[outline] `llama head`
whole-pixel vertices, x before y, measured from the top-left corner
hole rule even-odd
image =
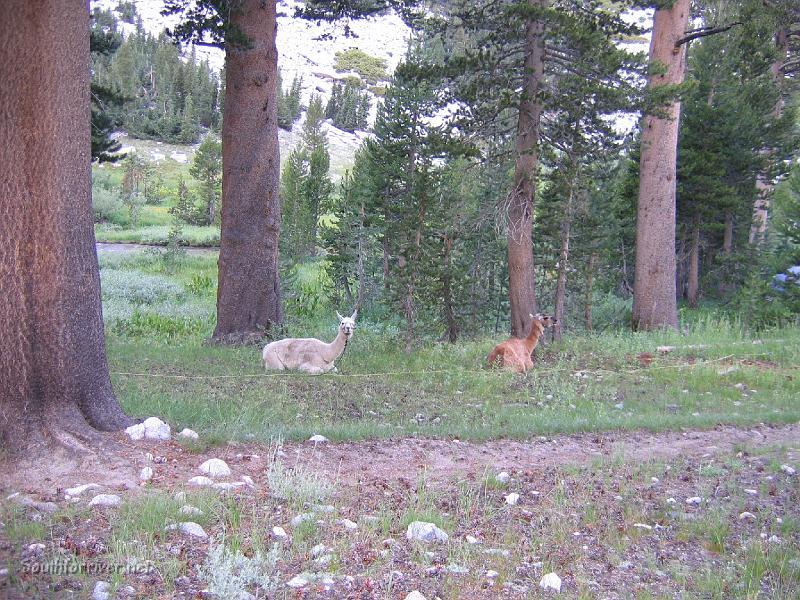
[[[553,327],[557,323],[557,319],[551,315],[538,313],[535,315],[529,314],[532,320],[541,324],[543,328]]]
[[[338,313],[336,313],[339,321],[339,328],[342,333],[349,339],[353,334],[355,327],[355,321],[357,314],[357,310],[355,310],[351,317],[345,317]]]

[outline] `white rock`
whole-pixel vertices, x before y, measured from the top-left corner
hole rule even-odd
[[[316,558],[322,555],[326,552],[327,548],[324,544],[317,544],[311,549],[310,553],[313,558]]]
[[[143,423],[139,423],[131,426],[125,429],[125,433],[133,440],[136,441],[143,439],[145,435],[145,427]]]
[[[413,590],[413,591],[406,595],[404,599],[405,600],[427,600],[425,596],[418,591],[417,590]]]
[[[504,471],[503,471],[495,475],[495,480],[501,484],[505,484],[509,482],[511,478],[510,474]]]
[[[446,567],[447,571],[454,574],[463,575],[469,573],[469,569],[461,565],[455,564],[451,564]]]
[[[738,371],[738,367],[734,365],[733,365],[723,369],[722,369],[718,371],[718,375],[723,376],[725,376],[737,371]]]
[[[485,576],[487,578],[491,579],[495,578],[499,576],[499,572],[490,569],[486,571]]]
[[[756,496],[754,495],[758,495],[758,491],[754,489],[751,489],[745,488],[744,491],[746,494]]]
[[[782,464],[780,468],[781,471],[791,476],[796,474],[796,469],[786,464]]]
[[[512,506],[516,505],[519,501],[520,495],[517,493],[513,492],[503,497],[505,498],[505,503]]]
[[[321,505],[317,504],[312,507],[314,512],[326,514],[331,514],[335,512],[335,507],[332,505]]]
[[[633,527],[640,529],[648,530],[652,530],[653,528],[651,525],[642,523],[635,523],[634,522]]]
[[[773,535],[768,538],[768,540],[769,542],[778,544],[782,541],[780,539],[777,535]]]
[[[509,550],[505,549],[488,548],[483,550],[483,553],[490,556],[501,556],[507,558],[511,556],[511,552]]]
[[[144,481],[148,481],[152,478],[154,473],[152,468],[146,465],[140,472],[139,476],[140,480]]]
[[[431,522],[414,521],[408,525],[406,536],[408,540],[413,541],[432,542],[445,543],[448,539],[448,534]]]
[[[738,519],[742,521],[745,520],[754,521],[756,520],[756,516],[752,513],[747,511],[740,513]]]
[[[624,404],[625,403],[621,402],[614,405],[615,409],[622,410],[624,409]]]
[[[340,524],[346,529],[350,531],[355,531],[358,529],[358,525],[354,522],[352,520],[346,519],[342,519],[337,522]]]
[[[186,516],[199,516],[203,514],[203,511],[196,507],[189,505],[184,505],[179,509],[179,513]]]
[[[179,491],[174,494],[173,498],[178,502],[185,502],[186,500],[186,493],[182,491]]]
[[[656,484],[657,484],[660,482],[659,478],[655,477],[651,477],[651,483]]]
[[[255,487],[255,485],[254,480],[249,476],[246,475],[242,476],[242,481],[249,487]]]
[[[220,459],[212,458],[202,463],[199,468],[201,472],[211,477],[226,477],[230,475],[231,471],[226,462]]]
[[[203,476],[195,476],[188,480],[188,484],[196,486],[211,486],[215,483],[210,478]]]
[[[666,501],[667,504],[675,504],[677,501],[672,497],[668,497]]]
[[[474,545],[479,543],[479,540],[475,537],[471,535],[466,535],[465,538],[468,544]]]
[[[34,553],[39,553],[45,550],[46,546],[45,544],[41,543],[33,543],[29,545],[28,544],[27,549],[28,551]]]
[[[315,443],[325,443],[329,441],[327,438],[321,435],[317,434],[310,437],[308,441]]]
[[[539,585],[542,589],[547,590],[553,590],[556,592],[560,592],[562,583],[560,577],[556,573],[552,572],[543,576],[540,581]]]
[[[287,533],[282,527],[278,526],[274,526],[272,529],[272,535],[278,538],[284,539],[288,538],[288,534]]]
[[[177,434],[177,438],[178,437],[195,440],[199,440],[199,435],[193,430],[185,427],[182,431]]]
[[[287,582],[286,586],[297,589],[304,587],[310,582],[305,578],[299,575],[297,575]]]
[[[214,489],[218,489],[224,491],[229,491],[241,487],[243,487],[247,484],[244,482],[220,482],[218,483],[213,483],[212,486]]]
[[[7,577],[9,573],[9,569],[7,568],[3,568],[1,569],[0,570],[0,577]]]
[[[98,489],[102,487],[98,484],[94,483],[90,483],[86,484],[80,485],[74,487],[65,489],[64,491],[65,495],[70,496],[79,496],[85,491],[93,489]]]
[[[171,436],[171,429],[169,425],[156,417],[150,417],[143,422],[144,430],[144,437],[147,439],[162,440],[169,440]]]
[[[702,502],[702,498],[697,496],[693,497],[691,497],[687,498],[685,502],[690,505],[698,505]]]
[[[208,535],[200,525],[194,522],[188,521],[177,524],[168,525],[165,529],[168,530],[179,530],[184,534],[202,539],[208,538]]]
[[[290,522],[292,527],[297,527],[306,521],[312,521],[315,517],[314,513],[303,513],[292,518]]]
[[[677,348],[674,346],[658,346],[656,350],[659,354],[660,353],[666,354],[672,352]]]
[[[89,506],[115,507],[120,505],[122,501],[121,497],[117,495],[111,494],[98,494],[89,502]]]
[[[111,587],[110,583],[102,581],[97,581],[92,591],[91,600],[109,600],[111,595]]]

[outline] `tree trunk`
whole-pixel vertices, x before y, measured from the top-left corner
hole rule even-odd
[[[260,337],[273,325],[282,321],[278,264],[278,249],[280,228],[279,173],[279,153],[277,127],[277,65],[275,0],[242,0],[231,14],[231,22],[251,41],[248,49],[230,44],[226,47],[226,89],[222,137],[223,151],[223,189],[216,327],[213,336],[215,341],[236,343]]]
[[[446,334],[447,338],[450,343],[456,343],[458,336],[458,326],[455,317],[453,303],[451,265],[452,239],[449,235],[445,235],[443,240],[444,254],[443,258],[444,268],[442,278],[442,289],[445,321],[447,328]]]
[[[570,195],[566,209],[566,214],[561,224],[560,233],[560,249],[556,289],[554,301],[554,315],[556,319],[556,323],[553,328],[553,335],[555,340],[561,340],[563,331],[564,319],[564,313],[567,279],[567,269],[569,257],[569,253],[571,222],[572,216],[571,212],[572,196],[572,190],[570,190]]]
[[[593,289],[594,271],[597,258],[597,253],[593,251],[590,255],[588,264],[586,270],[584,297],[584,321],[586,329],[589,331],[593,331],[593,324],[592,313],[593,305],[592,301],[593,295]]]
[[[733,215],[729,212],[727,212],[725,218],[724,234],[722,250],[725,255],[729,255],[732,253],[733,245]]]
[[[749,244],[758,244],[763,242],[766,236],[769,212],[773,188],[773,184],[767,169],[763,169],[756,176],[756,197],[754,202],[752,223],[749,238]],[[776,86],[781,87],[783,78],[782,66],[786,60],[789,47],[788,40],[789,36],[786,28],[780,28],[775,37],[777,52],[777,57],[771,66],[771,76]],[[783,112],[784,104],[782,95],[780,95],[772,111],[771,116],[776,122],[780,118]],[[766,147],[762,153],[768,161],[773,150]]]
[[[632,325],[635,330],[649,330],[664,327],[678,328],[676,293],[675,234],[676,200],[676,161],[679,124],[680,102],[675,101],[662,108],[665,115],[647,115],[643,116],[642,131],[639,192],[637,217],[636,255]],[[689,12],[689,0],[675,0],[670,8],[656,10],[650,48],[650,65],[659,63],[666,68],[665,72],[651,75],[648,82],[649,88],[683,83],[685,73],[685,48],[676,46],[676,42],[683,36],[687,27]]]
[[[699,215],[695,215],[692,226],[691,245],[690,245],[687,287],[687,300],[690,307],[696,308],[698,303],[699,291],[700,236],[700,222]]]
[[[0,166],[3,194],[0,235],[0,277],[4,297],[0,310],[0,387],[0,447],[25,457],[57,448],[84,451],[103,440],[95,430],[114,431],[132,423],[122,411],[111,388],[105,351],[98,263],[96,254],[91,205],[88,11],[86,0],[72,0],[56,3],[39,0],[12,0],[0,25],[0,116]]]
[[[524,88],[520,100],[515,152],[514,187],[509,199],[508,218],[508,235],[509,296],[511,312],[511,335],[521,338],[527,336],[530,320],[529,314],[537,313],[533,259],[532,226],[538,153],[540,119],[542,111],[541,87],[544,71],[544,24],[540,21],[530,17],[526,25],[524,77]],[[528,0],[528,6],[544,8],[547,4],[547,0]]]

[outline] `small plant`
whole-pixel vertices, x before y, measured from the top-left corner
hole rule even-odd
[[[240,552],[227,549],[224,544],[212,545],[202,566],[198,567],[198,574],[201,579],[207,582],[209,591],[212,596],[229,600],[242,600],[252,597],[252,592],[257,597],[265,597],[277,587],[279,574],[275,568],[280,555],[278,544],[274,544],[271,550],[265,554],[257,551],[249,558]]]
[[[293,468],[287,468],[278,456],[279,445],[275,444],[272,448],[267,471],[267,479],[272,494],[277,497],[288,502],[291,506],[300,507],[307,504],[326,502],[334,494],[334,485],[323,476],[301,465],[297,465]]]
[[[387,72],[387,63],[385,59],[378,57],[372,56],[357,48],[351,48],[344,51],[340,51],[335,54],[335,59],[334,68],[339,72],[355,71],[365,79],[369,83],[374,84],[380,80],[384,80],[388,77]]]

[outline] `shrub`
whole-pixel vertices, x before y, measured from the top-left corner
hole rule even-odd
[[[135,310],[129,319],[119,319],[113,322],[113,331],[118,335],[135,338],[148,337],[154,337],[162,339],[169,339],[189,335],[196,335],[208,329],[208,319],[186,316],[171,316],[148,312],[142,312]]]
[[[629,326],[631,321],[632,307],[632,298],[626,299],[620,297],[612,292],[606,293],[595,293],[593,297],[592,319],[594,328],[599,330],[610,329],[615,329]]]
[[[182,285],[166,277],[158,275],[150,275],[137,271],[127,271],[111,269],[101,269],[101,287],[103,299],[122,299],[132,304],[139,305],[151,305],[168,300],[175,299],[180,300],[185,297],[185,291]]]
[[[265,554],[257,551],[251,556],[246,556],[240,552],[227,549],[223,544],[212,545],[202,566],[198,567],[198,576],[208,584],[208,591],[213,597],[231,600],[242,600],[253,597],[247,589],[254,586],[262,593],[258,598],[276,589],[278,582],[276,567],[280,554],[278,545],[274,544],[271,550]]]
[[[92,204],[95,222],[106,222],[124,227],[130,223],[130,217],[129,212],[123,201],[120,193],[116,190],[104,187],[92,185]]]
[[[333,290],[333,282],[326,267],[326,261],[311,261],[295,265],[288,274],[286,279],[290,288],[289,299],[290,310],[296,315],[308,317],[319,316],[329,308]]]
[[[335,54],[335,62],[334,67],[339,72],[355,71],[360,75],[368,82],[373,84],[380,80],[387,80],[387,63],[385,59],[372,56],[357,48],[351,48],[344,51],[340,51]]]
[[[334,489],[333,484],[320,474],[299,464],[292,468],[287,468],[277,456],[279,444],[274,444],[271,450],[269,465],[267,471],[267,478],[270,491],[275,496],[286,501],[292,506],[300,507],[314,503],[322,503],[326,501],[333,495]]]

